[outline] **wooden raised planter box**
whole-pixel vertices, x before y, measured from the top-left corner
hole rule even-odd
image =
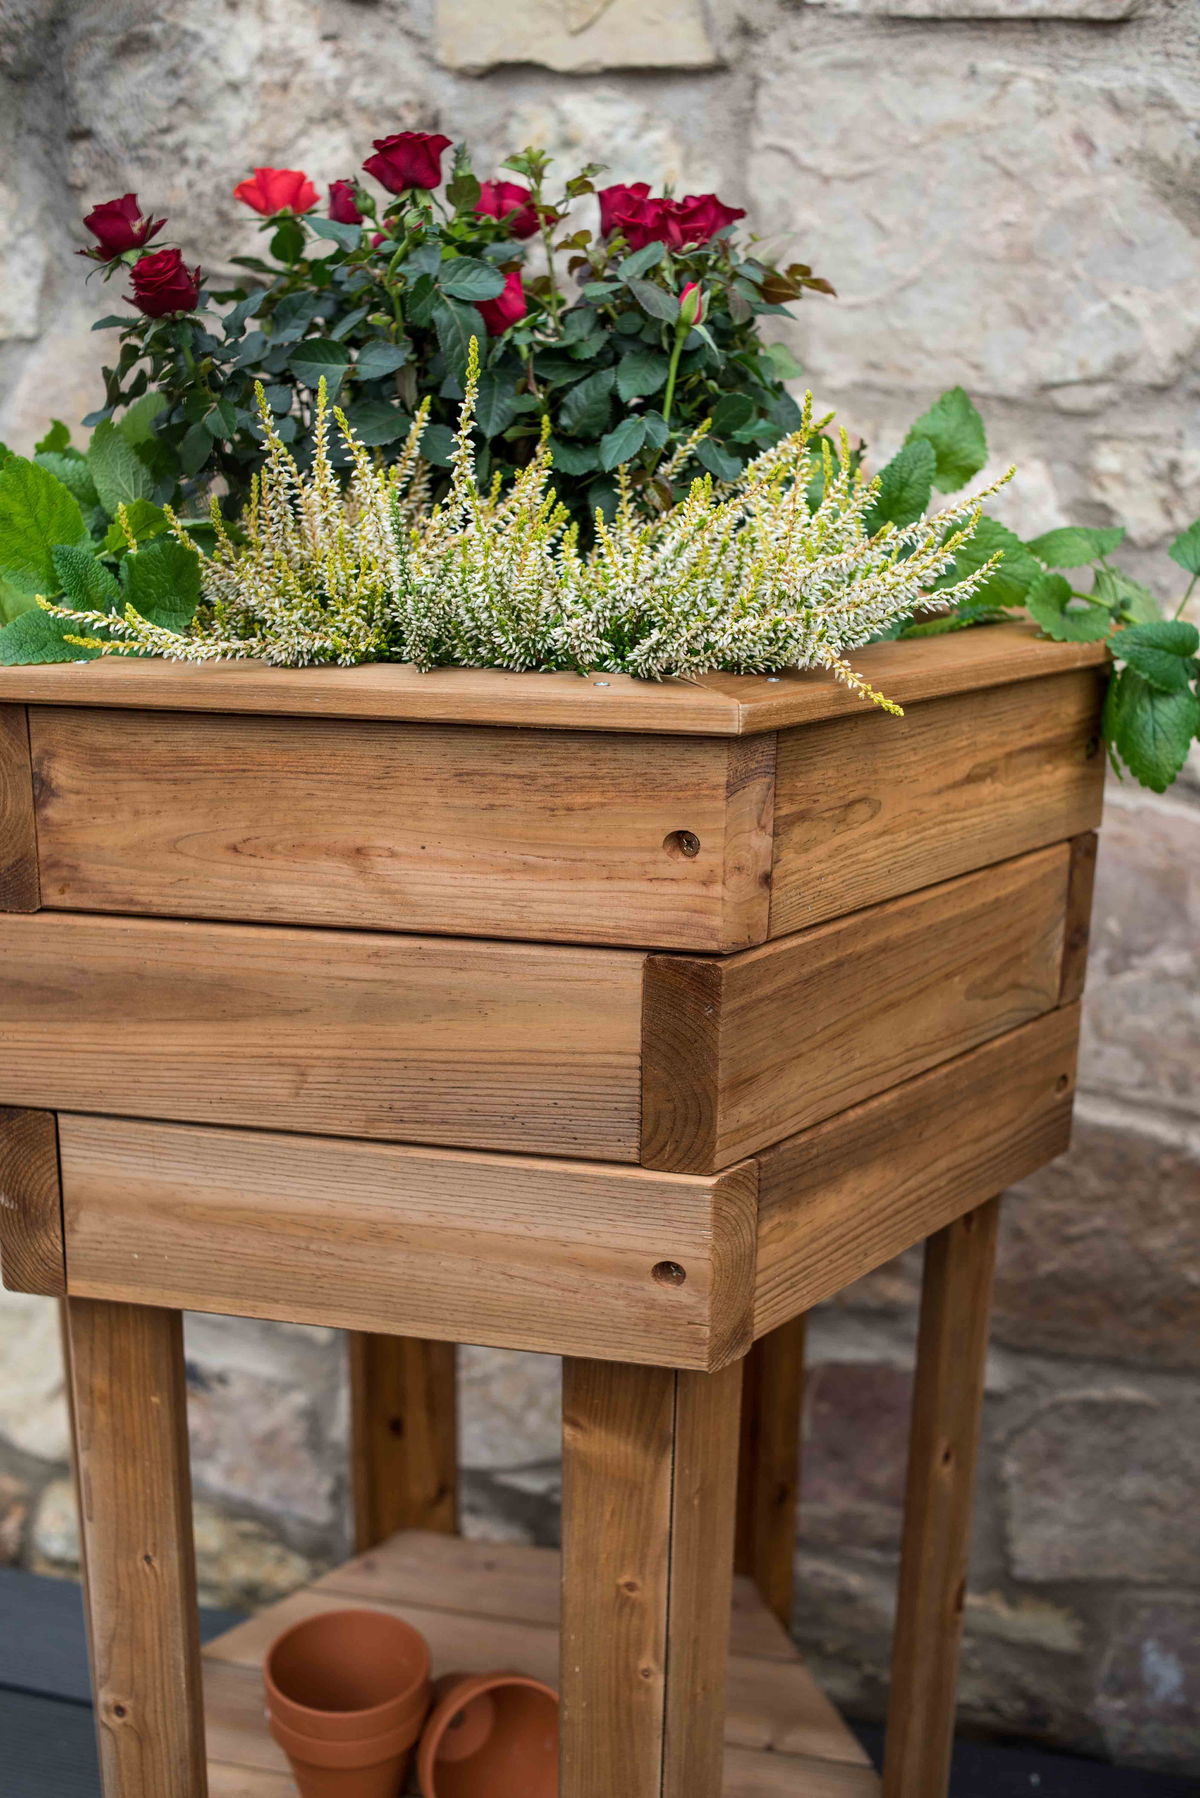
[[[663,683],[475,672],[98,662],[0,671],[0,1106],[0,1246],[5,1284],[69,1298],[106,1798],[198,1798],[204,1779],[189,1591],[178,1315],[183,1308],[338,1325],[355,1337],[360,1549],[407,1522],[453,1527],[453,1380],[438,1344],[470,1341],[566,1355],[562,1798],[718,1798],[738,1404],[745,1383],[738,1560],[778,1615],[789,1605],[801,1314],[922,1237],[931,1237],[889,1764],[888,1798],[934,1798],[942,1786],[958,1621],[944,1606],[964,1558],[997,1192],[1067,1146],[1101,780],[1102,646],[1052,644],[1010,625],[863,651],[860,666],[907,714],[895,720],[816,674]],[[873,1778],[845,1733],[828,1787],[787,1780],[780,1743],[756,1741],[775,1784],[727,1782],[726,1792],[869,1792]],[[378,1428],[388,1403],[420,1416],[434,1485],[421,1497],[414,1449]],[[236,1781],[214,1751],[213,1792],[282,1793],[278,1771]],[[175,1567],[152,1591],[120,1570],[155,1551]],[[937,1432],[951,1432],[962,1468],[936,1473]]]

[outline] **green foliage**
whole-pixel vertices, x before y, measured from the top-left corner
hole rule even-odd
[[[24,458],[11,455],[0,468],[0,577],[20,593],[29,595],[58,593],[59,585],[52,555],[58,544],[82,544],[88,542],[88,533],[78,501],[53,473]]]
[[[149,470],[124,435],[110,419],[104,419],[95,427],[87,453],[87,465],[101,503],[110,516],[114,517],[120,504],[128,504],[137,499],[149,499],[153,492],[154,482]]]
[[[1168,552],[1172,559],[1194,578],[1200,575],[1200,518],[1191,524],[1173,543]]]
[[[987,457],[986,438],[981,418],[963,388],[957,387],[947,391],[911,428],[907,441],[927,440],[934,452],[937,463],[932,483],[943,492],[955,492],[983,468]]]
[[[1095,529],[1069,526],[1053,530],[1029,542],[1027,546],[1033,555],[1052,569],[1069,568],[1086,565],[1106,556],[1124,540],[1125,532],[1123,528]]]
[[[1025,596],[1026,610],[1046,634],[1056,640],[1086,642],[1103,640],[1112,629],[1112,614],[1106,607],[1085,601],[1078,603],[1069,582],[1059,573],[1042,572],[1030,584]]]

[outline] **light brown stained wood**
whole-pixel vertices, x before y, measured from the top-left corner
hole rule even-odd
[[[770,895],[772,737],[750,749],[719,740],[318,719],[263,718],[51,707],[31,713],[44,903],[55,908],[531,939],[731,950],[765,938]]]
[[[791,1625],[800,1469],[801,1414],[803,1394],[805,1318],[800,1314],[758,1339],[744,1360],[737,1526],[735,1542],[735,1566],[738,1573],[752,1577],[766,1604],[786,1629]]]
[[[0,1101],[52,1107],[77,1105],[82,1095],[94,1111],[406,1141],[428,1141],[635,1162],[639,1153],[641,955],[621,951],[93,916],[43,912],[7,920],[0,934]]]
[[[61,1297],[66,1291],[65,1258],[55,1116],[52,1112],[0,1108],[0,1275],[7,1290]]]
[[[356,1548],[363,1553],[405,1528],[453,1533],[457,1530],[457,1404],[456,1347],[455,1343],[351,1331],[348,1338],[351,1396],[353,1496]]]
[[[586,680],[570,674],[521,674],[499,670],[440,669],[423,674],[410,667],[377,664],[353,668],[281,669],[250,661],[200,665],[109,658],[86,664],[0,668],[0,700],[56,706],[175,709],[189,712],[397,719],[440,723],[698,735],[753,734],[870,710],[870,704],[823,671],[788,672],[774,682],[760,676],[707,675],[693,681],[646,682],[618,675]],[[905,706],[952,692],[984,689],[1108,661],[1105,644],[1059,644],[1041,638],[1031,624],[1017,623],[933,639],[878,644],[854,653],[854,666]]]
[[[970,1526],[981,1415],[1000,1199],[994,1198],[931,1236],[926,1246],[903,1541],[892,1664],[883,1790],[886,1798],[942,1798],[948,1788],[959,1649],[968,1567]]]
[[[1091,830],[1075,838],[1071,843],[1066,927],[1059,1004],[1067,1004],[1082,999],[1085,984],[1098,842],[1097,834]]]
[[[1078,1004],[1052,1013],[793,1138],[760,1158],[760,1222],[755,1329],[760,1336],[836,1292],[1061,1153],[1069,1145],[1079,1025]]]
[[[69,1287],[72,1294],[448,1340],[716,1369],[746,1350],[750,1341],[757,1221],[754,1164],[705,1179],[665,1176],[633,1168],[64,1114],[59,1119]],[[680,1285],[654,1275],[667,1262],[685,1270]]]
[[[1068,846],[1061,844],[882,904],[719,962],[651,955],[646,964],[643,1018],[642,1163],[647,1166],[697,1172],[728,1165],[1047,1011],[1058,1002],[1067,899]]]
[[[177,1312],[72,1299],[68,1307],[96,1717],[104,1798],[206,1798],[206,1783],[181,1318]]]
[[[25,706],[0,703],[0,912],[36,912],[40,902],[38,857],[29,733]]]
[[[1073,836],[1100,823],[1105,772],[1098,727],[1106,682],[1104,670],[1094,668],[921,703],[899,720],[880,711],[786,731],[779,738],[770,932],[772,938]]]

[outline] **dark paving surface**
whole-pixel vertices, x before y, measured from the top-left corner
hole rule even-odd
[[[81,1598],[76,1584],[0,1569],[0,1798],[101,1798],[92,1722]],[[1200,1798],[1200,1780],[1126,1770],[1032,1749],[994,1746],[961,1741],[956,1745],[951,1798]],[[239,1620],[230,1612],[201,1611],[201,1637],[207,1640]],[[881,1764],[882,1730],[865,1724],[855,1729],[876,1763]]]

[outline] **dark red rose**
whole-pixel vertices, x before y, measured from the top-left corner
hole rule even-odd
[[[678,203],[668,198],[635,198],[616,203],[611,214],[613,229],[619,229],[632,251],[640,249],[650,242],[661,241],[671,250],[679,250],[685,241],[679,216],[680,208]]]
[[[133,302],[147,317],[158,318],[171,313],[192,311],[197,304],[200,284],[200,266],[189,272],[178,249],[172,248],[142,257],[132,267]]]
[[[300,215],[316,206],[319,197],[316,188],[302,171],[267,168],[256,168],[253,177],[240,182],[233,191],[232,196],[267,218],[285,210]]]
[[[528,239],[539,231],[539,220],[528,189],[511,182],[496,180],[482,182],[480,197],[475,208],[476,213],[500,220],[513,213],[507,228],[516,239]]]
[[[688,196],[679,204],[680,222],[685,242],[707,243],[716,232],[746,216],[745,209],[729,207],[720,201],[714,193],[697,196]]]
[[[641,182],[630,185],[617,184],[598,190],[597,196],[600,208],[600,236],[608,236],[615,228],[614,211],[632,201],[640,201],[648,198],[650,190],[648,183]]]
[[[527,304],[519,270],[514,269],[507,274],[504,291],[494,299],[477,303],[477,308],[483,318],[490,336],[498,336],[526,315]]]
[[[442,135],[419,132],[402,132],[373,142],[377,154],[364,161],[364,169],[375,176],[388,191],[397,194],[411,188],[432,189],[441,183],[441,156],[452,140]]]
[[[132,249],[139,248],[149,242],[164,226],[165,219],[154,220],[143,216],[135,194],[129,193],[120,198],[97,205],[84,219],[83,224],[98,239],[98,247],[76,253],[106,263]]]
[[[332,220],[346,224],[362,224],[363,216],[355,204],[355,188],[352,182],[336,180],[330,183],[328,217]]]

